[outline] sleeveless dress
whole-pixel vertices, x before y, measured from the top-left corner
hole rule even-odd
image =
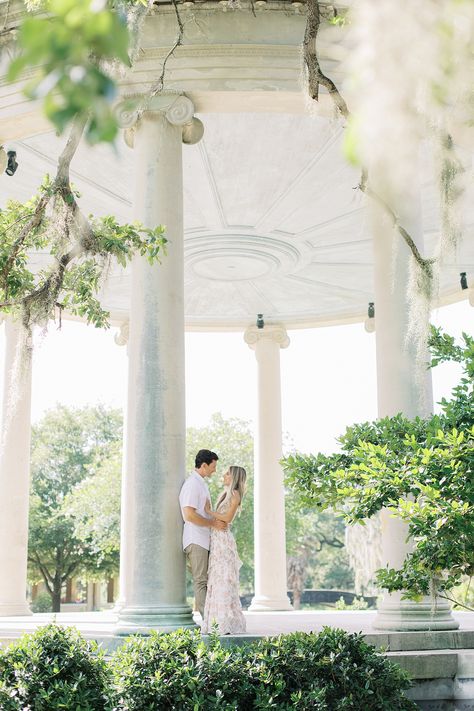
[[[227,530],[221,531],[211,528],[210,548],[207,591],[202,629],[202,633],[210,633],[213,623],[218,623],[218,631],[219,635],[242,633],[246,632],[246,627],[239,596],[239,570],[242,564],[239,558],[235,541],[228,524]],[[225,500],[217,508],[217,513],[226,513],[230,505],[230,500]]]

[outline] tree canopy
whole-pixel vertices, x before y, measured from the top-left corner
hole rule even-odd
[[[30,580],[42,579],[53,600],[53,611],[59,611],[61,587],[67,579],[81,572],[87,572],[90,577],[99,577],[118,565],[117,551],[91,530],[81,532],[80,525],[83,518],[75,519],[71,499],[76,489],[90,476],[99,476],[100,466],[113,455],[122,438],[121,416],[119,412],[99,406],[91,408],[74,409],[60,406],[47,413],[32,431],[32,456],[31,461],[32,483],[31,489],[28,555]]]
[[[310,457],[297,454],[286,458],[285,463],[288,484],[296,494],[301,505],[334,510],[350,524],[372,517],[384,507],[407,523],[413,547],[400,570],[382,569],[377,572],[378,584],[390,591],[403,590],[407,596],[415,597],[438,590],[445,596],[466,577],[474,575],[474,556],[472,546],[474,534],[474,339],[464,332],[461,344],[439,330],[433,329],[430,344],[433,356],[432,365],[448,361],[456,361],[462,364],[462,376],[450,399],[441,400],[442,413],[425,420],[418,418],[410,420],[401,415],[350,427],[340,439],[341,452],[329,456],[318,454]]]

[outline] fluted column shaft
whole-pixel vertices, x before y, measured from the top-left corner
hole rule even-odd
[[[409,418],[430,416],[433,409],[433,401],[431,371],[427,369],[428,353],[425,358],[417,354],[414,339],[408,337],[410,308],[408,293],[410,274],[410,250],[383,214],[379,206],[371,204],[371,213],[374,237],[377,378],[378,413],[379,419],[401,413]],[[452,629],[458,626],[451,614],[449,605],[438,599],[435,611],[431,600],[416,602],[401,599],[401,593],[385,594],[373,626],[379,629],[409,630]],[[386,509],[381,514],[382,542],[382,565],[400,569],[411,547],[407,539],[409,526],[391,515]],[[404,195],[395,206],[400,222],[408,231],[415,241],[421,253],[423,252],[423,238],[419,192],[414,188],[412,193]],[[424,324],[415,324],[416,328],[424,328]]]
[[[185,564],[182,548],[182,522],[178,502],[179,491],[185,476],[185,423],[183,211],[182,147],[183,121],[161,111],[144,112],[136,126],[134,138],[135,170],[134,217],[149,227],[166,226],[167,248],[161,264],[150,265],[144,257],[137,257],[133,260],[129,332],[129,375],[122,497],[121,576],[121,607],[117,631],[121,634],[158,628],[163,630],[193,625],[192,614],[185,597]]]
[[[6,343],[3,390],[2,425],[0,447],[0,616],[31,614],[26,599],[27,575],[28,525],[30,473],[31,412],[31,347],[26,341],[27,336],[21,324],[8,317],[5,320],[5,339]]]
[[[251,326],[245,333],[245,340],[255,352],[257,363],[257,422],[254,449],[255,474],[254,489],[255,585],[255,595],[249,609],[255,611],[290,610],[291,606],[287,593],[285,515],[283,472],[280,463],[282,455],[281,381],[280,372],[280,349],[289,346],[289,340],[285,328],[280,325],[266,325],[262,330]]]

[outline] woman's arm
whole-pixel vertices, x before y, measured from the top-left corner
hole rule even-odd
[[[230,523],[233,519],[237,511],[238,507],[240,503],[240,496],[236,490],[232,494],[230,506],[227,512],[223,513],[219,513],[215,511],[209,511],[210,515],[215,519],[226,523]]]

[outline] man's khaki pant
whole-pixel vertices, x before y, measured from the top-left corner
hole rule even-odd
[[[204,619],[204,609],[207,590],[208,564],[209,551],[197,544],[189,544],[185,550],[187,564],[191,572],[194,586],[195,606]]]

